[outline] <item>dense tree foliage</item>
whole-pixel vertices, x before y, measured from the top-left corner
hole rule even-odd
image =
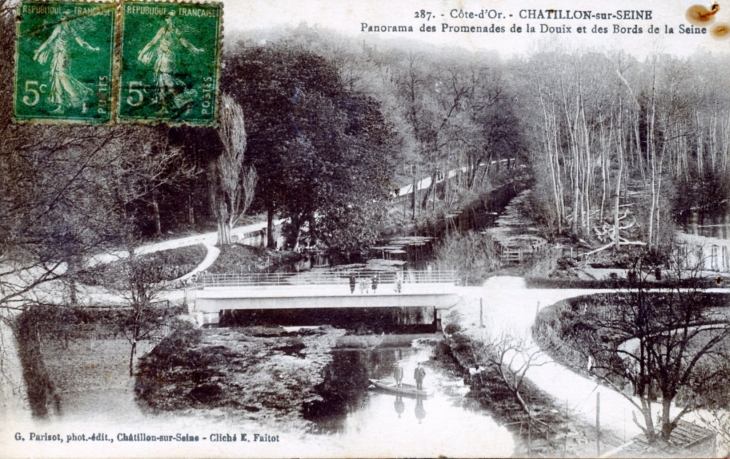
[[[352,252],[363,244],[372,243],[377,236],[377,223],[381,220],[389,191],[390,149],[390,128],[379,111],[378,102],[365,95],[345,88],[336,68],[321,57],[292,46],[275,45],[263,47],[245,47],[229,57],[223,84],[242,106],[247,118],[248,142],[248,158],[260,175],[254,206],[267,212],[270,224],[276,214],[290,218],[290,245],[296,245],[301,230],[306,228],[311,243],[321,242],[330,247]]]
[[[434,50],[414,44],[377,44],[349,40],[335,34],[303,27],[229,38],[221,84],[241,108],[246,125],[244,166],[259,176],[250,211],[266,213],[270,226],[276,218],[287,218],[287,245],[318,243],[337,250],[357,251],[375,240],[383,226],[401,227],[423,218],[437,219],[460,209],[493,186],[494,177],[516,176],[515,169],[534,172],[533,213],[551,236],[570,235],[618,248],[624,245],[657,246],[673,234],[675,221],[686,221],[698,212],[721,214],[727,212],[730,105],[728,97],[727,57],[696,54],[688,59],[658,54],[641,61],[622,53],[542,51],[527,58],[500,61],[495,55],[457,50]],[[212,230],[221,215],[220,161],[226,148],[216,129],[118,126],[110,127],[12,125],[12,88],[6,84],[0,92],[0,169],[5,193],[0,198],[2,258],[24,252],[18,272],[36,266],[50,279],[61,271],[37,263],[54,261],[72,269],[90,253],[126,245],[124,233],[136,240],[189,230]],[[13,33],[5,33],[0,71],[11,81]],[[3,31],[13,30],[12,10],[3,3]],[[435,185],[413,190],[415,184],[426,177]],[[239,186],[249,174],[240,173],[234,181]],[[411,185],[401,196],[394,197],[394,190]]]

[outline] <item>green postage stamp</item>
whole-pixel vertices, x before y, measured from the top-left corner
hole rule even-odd
[[[121,122],[164,122],[212,125],[216,118],[220,48],[221,8],[219,4],[123,2],[120,89],[118,117]]]
[[[218,83],[220,67],[222,7],[220,3],[185,3],[117,0],[95,3],[72,1],[25,1],[20,4],[17,24],[15,90],[15,121],[23,122],[110,124],[118,122],[184,124],[208,126],[215,124],[217,117]]]
[[[36,121],[45,120],[82,123],[109,123],[111,119],[111,99],[113,68],[115,10],[114,3],[39,2],[25,1],[19,7],[17,26],[15,87],[14,101],[16,121]]]

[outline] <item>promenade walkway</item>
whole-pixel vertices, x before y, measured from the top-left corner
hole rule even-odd
[[[538,347],[532,339],[531,328],[539,310],[568,298],[612,292],[607,289],[527,289],[523,277],[492,277],[480,288],[460,288],[464,301],[453,309],[459,312],[472,337],[486,339],[490,336],[498,336],[503,332],[526,338],[528,346]],[[637,411],[637,418],[642,419],[635,407],[621,394],[575,373],[559,363],[551,361],[546,355],[542,361],[544,365],[531,367],[526,376],[538,386],[554,397],[558,403],[565,403],[569,410],[592,426],[596,420],[596,394],[600,392],[600,414],[602,430],[610,430],[616,437],[628,440],[642,433],[632,420],[632,412]],[[479,329],[480,299],[482,303],[484,329]],[[727,292],[727,289],[708,289],[707,292]],[[690,413],[682,419],[692,421],[693,417]],[[673,406],[673,416],[679,411]]]

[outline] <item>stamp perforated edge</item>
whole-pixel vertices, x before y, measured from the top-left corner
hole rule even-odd
[[[100,126],[109,126],[115,124],[113,108],[115,103],[116,92],[113,83],[113,76],[118,63],[115,61],[116,47],[116,39],[112,41],[112,54],[111,58],[112,80],[110,102],[112,106],[109,113],[109,119],[104,122],[92,122],[88,120],[74,119],[50,118],[16,118],[17,91],[18,77],[19,51],[20,27],[21,10],[26,1],[22,0],[16,5],[14,18],[15,28],[14,60],[13,65],[12,107],[13,113],[12,112],[11,123],[19,125],[30,125],[34,124],[43,125],[77,125]],[[29,0],[35,3],[59,3],[80,4],[103,5],[114,5],[119,3],[119,0]],[[116,35],[117,31],[116,15],[113,24],[114,35]]]
[[[131,0],[130,3],[141,3],[150,5],[161,4],[192,5],[206,5],[217,6],[219,11],[218,26],[218,36],[216,53],[215,72],[216,87],[214,96],[215,108],[213,120],[208,123],[200,123],[159,119],[120,119],[118,115],[121,102],[121,89],[118,85],[121,77],[121,63],[124,22],[124,0],[117,0],[117,27],[116,32],[118,40],[115,47],[115,63],[113,81],[113,91],[117,97],[113,101],[114,105],[112,115],[115,124],[159,125],[164,124],[175,127],[179,126],[206,127],[217,128],[219,124],[220,100],[221,92],[220,88],[221,66],[223,51],[224,29],[224,7],[223,2],[214,0],[209,1],[203,0]]]
[[[121,47],[125,0],[30,0],[36,3],[61,3],[106,4],[113,5],[116,10],[113,23],[114,36],[112,43],[112,78],[110,96],[110,116],[108,121],[95,123],[87,120],[40,118],[16,118],[17,88],[21,8],[25,1],[20,1],[15,7],[15,33],[12,98],[13,98],[11,123],[19,125],[37,124],[42,125],[76,125],[107,126],[119,124],[134,124],[153,125],[166,124],[170,126],[219,127],[220,98],[221,94],[220,81],[224,34],[224,4],[219,1],[191,0],[135,0],[135,3],[160,4],[194,4],[216,5],[219,10],[217,50],[217,56],[215,65],[216,77],[216,85],[214,97],[215,107],[214,118],[210,123],[204,124],[200,123],[176,122],[169,120],[152,119],[146,120],[119,120],[118,111],[120,95],[119,80],[121,72]]]

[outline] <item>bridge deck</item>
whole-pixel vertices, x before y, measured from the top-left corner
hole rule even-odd
[[[217,312],[224,309],[278,309],[327,308],[366,308],[389,307],[414,307],[431,306],[440,309],[447,309],[455,305],[460,299],[453,285],[438,283],[431,284],[420,283],[418,284],[404,284],[400,293],[395,293],[392,285],[386,284],[379,287],[376,293],[361,293],[357,287],[354,293],[350,293],[349,285],[312,285],[237,287],[207,287],[203,290],[196,290],[195,310],[205,312]]]

